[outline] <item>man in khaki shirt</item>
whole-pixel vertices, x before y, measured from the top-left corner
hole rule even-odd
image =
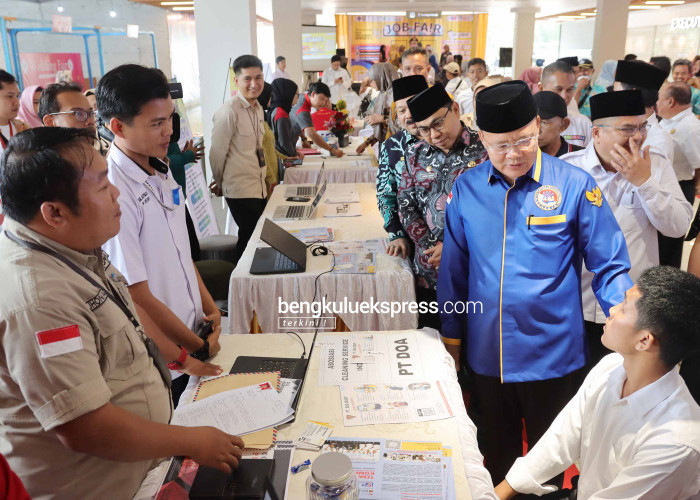
[[[0,191],[6,216],[0,241],[0,274],[4,283],[0,290],[0,449],[33,498],[132,498],[156,458],[187,454],[199,463],[228,471],[237,465],[243,441],[211,427],[188,428],[167,425],[171,415],[168,375],[157,351],[140,326],[123,277],[111,264],[99,246],[119,232],[121,212],[117,200],[118,190],[107,180],[107,163],[92,146],[94,138],[89,130],[46,127],[29,130],[10,141],[0,169]]]
[[[264,113],[257,99],[264,87],[264,79],[261,60],[252,55],[243,55],[234,60],[233,67],[238,93],[234,98],[226,101],[214,115],[211,145],[209,159],[214,179],[210,187],[215,195],[225,197],[233,218],[239,229],[236,257],[240,258],[265,207],[267,194],[265,182],[266,168],[262,146],[264,131]]]

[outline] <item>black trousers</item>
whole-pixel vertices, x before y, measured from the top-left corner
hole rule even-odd
[[[523,456],[522,433],[523,419],[527,436],[528,449],[532,448],[548,428],[558,414],[575,394],[580,385],[581,370],[577,370],[562,377],[533,382],[500,383],[500,378],[470,373],[473,388],[469,410],[469,415],[477,426],[477,438],[479,447],[485,458],[484,464],[491,475],[494,486],[500,483],[517,458]],[[561,487],[563,482],[563,474],[548,482]]]
[[[589,360],[584,369],[585,375],[605,356],[613,352],[603,345],[601,339],[603,332],[603,324],[598,324],[593,322],[585,321],[584,323],[589,353]]]
[[[659,259],[661,265],[668,265],[673,267],[680,268],[681,264],[683,248],[684,237],[676,238],[671,238],[658,233],[659,251]],[[695,184],[693,180],[678,181],[686,200],[693,205],[695,194]]]
[[[256,225],[264,210],[266,205],[266,199],[248,198],[226,198],[227,203],[233,218],[239,228],[238,241],[236,249],[236,262],[239,260],[247,245],[251,237]]]
[[[418,319],[418,328],[428,327],[436,329],[439,332],[441,332],[441,319],[439,313],[433,313],[429,312],[421,313],[419,310]],[[427,308],[430,302],[437,302],[437,294],[436,290],[419,287],[416,287],[416,299],[418,303],[425,302],[424,307]]]

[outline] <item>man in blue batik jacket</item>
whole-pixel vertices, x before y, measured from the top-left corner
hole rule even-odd
[[[623,233],[594,179],[589,174],[539,150],[537,105],[524,81],[510,81],[489,88],[477,94],[476,117],[481,139],[491,159],[464,173],[455,181],[446,211],[444,242],[437,287],[443,327],[442,334],[447,348],[458,364],[463,349],[474,382],[470,411],[479,431],[480,448],[495,485],[501,481],[516,458],[522,455],[522,422],[524,418],[529,447],[534,445],[581,383],[579,372],[586,362],[586,342],[581,302],[580,275],[582,260],[595,275],[592,287],[605,313],[624,298],[625,291],[633,286],[628,274],[630,264]],[[459,301],[480,303],[467,305],[467,313],[452,304]]]

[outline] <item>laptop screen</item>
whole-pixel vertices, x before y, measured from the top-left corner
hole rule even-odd
[[[319,188],[325,167],[325,160],[324,160],[318,174],[317,180],[315,184],[314,193],[318,193]]]
[[[317,193],[311,205],[312,210],[315,210],[316,207],[320,202],[325,192],[327,185],[327,181],[324,181],[324,183],[320,190]]]
[[[301,266],[305,266],[306,260],[306,245],[300,240],[269,219],[265,219],[261,234],[261,239],[272,247],[292,260],[297,264]]]

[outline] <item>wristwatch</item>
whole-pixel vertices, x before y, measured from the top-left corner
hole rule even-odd
[[[203,339],[203,344],[201,348],[195,352],[190,355],[197,360],[203,361],[207,360],[210,356],[209,351],[209,343],[207,339]]]
[[[174,371],[179,370],[183,367],[185,361],[186,361],[188,354],[187,350],[183,347],[180,347],[181,351],[177,359],[171,362],[167,365],[169,369]]]

